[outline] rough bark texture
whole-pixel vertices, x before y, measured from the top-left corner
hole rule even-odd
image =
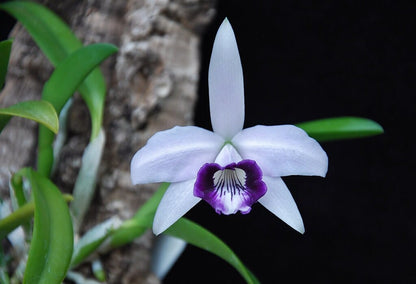
[[[132,155],[157,131],[177,125],[191,124],[193,108],[196,96],[199,68],[199,45],[201,33],[214,15],[214,0],[169,0],[89,1],[45,1],[47,5],[65,20],[84,43],[109,42],[119,46],[119,52],[106,61],[101,68],[106,78],[108,90],[104,120],[104,128],[106,132],[106,145],[97,185],[97,192],[83,227],[83,231],[115,214],[122,219],[129,218],[154,192],[156,186],[131,186],[129,165]],[[0,97],[0,106],[4,107],[24,100],[39,99],[44,82],[49,78],[53,68],[22,27],[17,24],[11,35],[14,39],[6,86]],[[8,181],[10,174],[25,166],[34,166],[36,157],[36,125],[30,121],[14,118],[0,136],[0,193],[2,197],[8,196]],[[153,236],[150,232],[127,247],[116,250],[103,257],[108,283],[155,283],[159,282],[149,271],[150,250]],[[82,153],[89,140],[89,122],[88,111],[79,96],[75,96],[75,101],[70,111],[68,139],[62,151],[54,181],[63,191],[71,192],[81,163]]]

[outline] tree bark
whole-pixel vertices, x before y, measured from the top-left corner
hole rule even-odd
[[[199,50],[200,38],[206,26],[213,17],[215,0],[164,0],[92,1],[68,0],[64,1],[46,1],[46,5],[64,19],[84,44],[99,42],[109,42],[119,47],[119,52],[104,63],[101,68],[105,76],[108,89],[104,120],[104,127],[106,134],[106,144],[98,178],[96,195],[83,227],[83,231],[114,215],[127,220],[155,191],[155,185],[132,186],[130,179],[129,166],[132,156],[155,132],[178,125],[192,125],[193,109],[196,98],[199,69]],[[13,45],[6,85],[0,96],[0,106],[4,107],[24,100],[39,99],[43,85],[54,69],[21,25],[16,25],[11,35],[15,40]],[[26,120],[14,118],[0,136],[0,193],[2,197],[8,196],[8,181],[12,173],[25,166],[34,166],[36,157],[36,124]],[[62,150],[54,181],[62,191],[71,192],[81,164],[82,153],[89,140],[89,117],[87,109],[79,96],[75,95],[73,105],[70,110],[68,124],[68,138]],[[150,254],[153,236],[150,232],[128,246],[111,252],[103,257],[108,283],[154,283],[159,281],[149,272]]]

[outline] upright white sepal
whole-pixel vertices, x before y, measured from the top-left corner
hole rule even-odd
[[[244,97],[243,74],[239,53],[235,36],[229,21],[225,19],[217,32],[212,51],[208,77],[209,89],[210,111],[212,126],[214,131],[222,136],[226,139],[231,139],[237,133],[242,130],[244,122]]]

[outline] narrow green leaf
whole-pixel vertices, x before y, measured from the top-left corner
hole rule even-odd
[[[3,87],[5,80],[7,72],[9,59],[13,40],[9,39],[10,40],[1,41],[0,44],[0,89]]]
[[[79,241],[75,244],[72,258],[71,263],[71,268],[76,267],[98,248],[109,236],[113,230],[120,226],[121,220],[115,216],[95,226],[85,233]]]
[[[55,137],[53,144],[53,163],[52,168],[51,175],[53,175],[55,170],[56,170],[58,164],[61,151],[66,141],[68,134],[68,121],[69,111],[72,105],[73,99],[74,98],[70,98],[64,106],[59,114],[58,119],[59,117],[59,129],[58,133]]]
[[[10,282],[10,279],[8,275],[6,270],[2,267],[0,267],[0,283],[7,284],[11,283]]]
[[[184,240],[189,243],[206,250],[222,258],[232,265],[244,278],[249,283],[259,283],[255,276],[247,269],[231,249],[226,245],[217,237],[205,229],[191,221],[181,218],[164,233]],[[143,205],[133,218],[124,222],[118,229],[114,230],[110,238],[111,247],[117,247],[131,242],[136,238],[142,235],[147,229],[151,228],[155,212],[160,201],[169,185],[168,183],[164,183],[160,187],[158,191]]]
[[[50,10],[39,4],[27,1],[13,1],[0,4],[0,8],[14,16],[27,30],[41,49],[53,64],[56,66],[70,54],[82,46],[80,40],[75,36],[64,22]],[[88,107],[91,114],[92,131],[91,136],[92,141],[98,134],[101,127],[106,89],[104,78],[100,70],[97,67],[84,81],[79,87],[80,92]]]
[[[34,212],[34,202],[30,201],[20,207],[15,211],[6,217],[0,220],[0,241],[11,232],[19,226],[25,223],[30,220],[33,216]],[[70,202],[72,199],[71,195],[66,194],[62,196],[66,202]]]
[[[4,238],[11,232],[19,226],[29,221],[33,216],[34,209],[34,205],[33,202],[29,202],[22,206],[11,214],[4,218],[0,220],[0,241]]]
[[[10,201],[13,212],[19,209],[23,206],[27,204],[31,197],[30,198],[31,193],[28,184],[23,182],[23,178],[19,171],[11,177],[9,183]],[[33,231],[31,220],[27,220],[26,222],[20,224],[22,227],[26,237],[28,241],[32,234],[32,229]]]
[[[55,66],[61,61],[67,57],[68,55],[82,46],[81,41],[76,37],[65,23],[56,15],[53,12],[41,5],[30,1],[11,1],[0,4],[0,9],[4,10],[16,18],[26,29],[40,48]]]
[[[74,201],[71,203],[70,210],[73,216],[74,230],[77,234],[90,205],[91,201],[94,195],[97,176],[105,143],[105,134],[103,129],[100,133],[93,141],[91,141],[85,149],[82,158],[82,164],[77,177],[76,180],[73,191]]]
[[[93,261],[92,266],[92,271],[96,279],[101,282],[105,282],[106,280],[106,276],[105,271],[100,260],[98,259],[97,259]]]
[[[169,183],[163,183],[155,193],[137,212],[133,218],[126,221],[117,229],[112,232],[110,241],[111,247],[118,247],[129,243],[143,234],[146,230],[152,226],[153,219],[158,205],[169,185]]]
[[[169,184],[167,183],[163,183],[156,192],[138,211],[133,218],[124,222],[120,227],[115,220],[109,221],[110,223],[105,222],[95,227],[85,234],[77,244],[76,244],[72,260],[71,267],[75,267],[81,263],[102,244],[105,242],[108,245],[104,247],[100,247],[100,251],[106,251],[129,243],[143,234],[147,229],[151,227],[155,212],[158,205]]]
[[[22,176],[18,173],[16,173],[11,177],[9,185],[10,190],[10,194],[13,200],[14,197],[15,199],[15,204],[14,206],[12,202],[12,208],[13,206],[14,210],[26,204],[28,200],[26,198],[25,193],[25,189]]]
[[[106,86],[104,78],[100,70],[96,67],[89,75],[80,86],[78,89],[88,108],[91,116],[91,134],[90,141],[94,140],[99,134],[102,124],[106,91]]]
[[[45,101],[25,101],[20,103],[10,106],[6,108],[0,109],[0,132],[5,126],[8,122],[12,116],[17,116],[30,119],[40,123],[55,133],[57,133],[59,126],[58,117],[56,112],[53,106],[49,103]]]
[[[50,102],[59,114],[65,104],[91,71],[109,56],[117,51],[116,46],[109,44],[93,44],[88,46],[80,48],[61,61],[45,85],[42,94],[42,99]],[[47,176],[50,174],[53,163],[53,148],[52,144],[54,139],[54,135],[47,128],[39,127],[38,164],[38,168],[39,172]]]
[[[326,141],[348,139],[368,137],[384,133],[383,128],[377,123],[369,119],[357,117],[337,117],[333,118],[321,119],[297,124],[297,126],[301,128],[307,132],[309,136],[319,141]]]
[[[48,179],[32,170],[27,169],[26,177],[29,179],[32,189],[35,206],[34,230],[23,283],[43,283],[48,284],[57,283],[61,283],[65,276],[69,266],[73,249],[73,235],[71,219],[68,208],[58,188]]]
[[[65,104],[77,89],[91,71],[107,58],[111,55],[117,52],[117,47],[111,44],[101,43],[96,44],[92,44],[78,49],[69,55],[59,63],[51,76],[44,86],[42,93],[42,99],[50,102],[54,106],[58,113],[60,112]]]
[[[222,241],[212,233],[195,223],[182,217],[174,224],[165,231],[166,234],[179,238],[180,238],[193,245],[208,251],[218,256],[226,261],[234,267],[243,277],[247,283],[260,283],[254,276],[244,265],[234,252]]]

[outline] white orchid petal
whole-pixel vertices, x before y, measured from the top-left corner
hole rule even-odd
[[[257,126],[245,129],[239,133],[232,139],[232,143],[240,154],[243,159],[253,159],[258,163],[265,176],[271,176],[275,177],[293,175],[312,175],[325,176],[328,168],[328,159],[326,154],[317,141],[311,138],[301,129],[292,125],[268,126],[261,126]]]
[[[151,262],[151,270],[160,280],[164,279],[166,275],[171,269],[181,255],[185,249],[187,244],[188,243],[183,240],[169,235],[163,234],[158,237],[153,245],[152,257]]]
[[[186,181],[177,183],[173,183],[170,185],[162,198],[161,202],[160,202],[155,215],[153,223],[153,230],[154,234],[158,235],[164,231],[174,223],[202,199],[194,196],[193,193],[195,179]]]
[[[302,218],[295,202],[289,190],[281,178],[263,177],[263,181],[267,184],[267,192],[259,201],[262,205],[290,226],[299,232],[303,234],[305,231],[303,223]]]
[[[133,184],[137,184],[157,182],[177,182],[195,178],[198,170],[204,163],[213,161],[220,150],[224,142],[222,138],[214,133],[204,129],[192,126],[176,127],[171,129],[159,132],[149,139],[146,145],[135,154],[131,163],[131,176]]]
[[[221,135],[226,139],[230,139],[243,128],[244,120],[244,96],[243,75],[241,63],[237,45],[233,30],[227,19],[225,19],[218,30],[214,43],[210,61],[208,79],[209,89],[210,112],[213,131]]]
[[[223,167],[232,163],[236,163],[242,160],[241,156],[238,153],[234,147],[230,144],[226,144],[221,150],[217,157],[216,156],[215,163],[216,163]]]

